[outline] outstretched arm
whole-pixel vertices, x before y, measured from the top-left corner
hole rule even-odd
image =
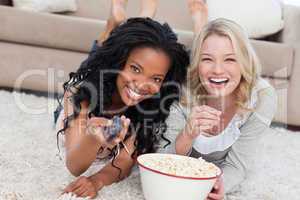
[[[126,147],[121,150],[119,155],[114,159],[114,165],[111,163],[109,163],[98,172],[89,177],[82,176],[67,186],[63,191],[67,193],[70,192],[75,193],[79,197],[88,197],[94,198],[97,196],[97,192],[105,186],[111,185],[111,184],[119,181],[126,177],[130,174],[131,170],[135,163],[131,156],[135,148],[134,143],[136,137],[132,136],[127,139],[124,143]],[[121,175],[119,170],[119,169],[121,169]],[[118,168],[114,167],[117,166]]]
[[[115,158],[114,163],[115,166],[119,167],[118,168],[117,168],[112,165],[112,163],[109,163],[97,173],[89,177],[97,186],[101,189],[102,186],[106,186],[119,181],[125,178],[130,174],[131,170],[135,163],[135,161],[131,156],[134,151],[135,147],[134,144],[135,138],[136,137],[132,136],[131,137],[127,139],[124,143],[126,147],[121,150],[119,155]],[[121,171],[119,171],[119,169],[120,167]],[[126,151],[128,150],[129,152]]]

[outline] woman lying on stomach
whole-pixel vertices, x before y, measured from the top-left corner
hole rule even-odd
[[[87,170],[96,159],[105,161],[106,165],[95,174],[88,177],[82,176],[66,187],[64,192],[72,192],[81,197],[95,197],[98,190],[119,180],[129,175],[131,169],[134,164],[136,156],[149,152],[154,152],[160,134],[165,132],[165,123],[171,104],[180,97],[180,86],[185,80],[189,57],[183,45],[179,44],[176,36],[167,24],[162,25],[148,17],[153,17],[156,8],[155,1],[143,1],[147,6],[143,5],[141,18],[133,18],[125,21],[125,0],[113,0],[111,16],[108,21],[106,31],[101,37],[102,44],[95,44],[88,58],[75,73],[70,73],[70,80],[64,84],[64,90],[63,109],[60,113],[57,124],[61,125],[57,136],[63,136],[64,142],[66,166],[74,176],[79,176]],[[121,118],[114,118],[113,122],[118,121],[115,137],[107,136],[107,130],[112,131],[112,118],[117,116]]]
[[[191,58],[191,64],[189,68],[186,89],[186,93],[181,99],[179,103],[174,103],[171,107],[170,115],[167,120],[167,127],[166,137],[171,141],[171,145],[167,146],[164,151],[195,157],[201,157],[208,161],[212,162],[219,166],[224,172],[223,177],[225,194],[231,191],[247,176],[247,172],[255,161],[256,151],[258,147],[260,138],[267,130],[272,120],[276,110],[277,104],[275,91],[270,84],[259,76],[260,64],[247,36],[242,30],[240,26],[231,21],[223,19],[217,19],[202,27],[200,33],[195,37]],[[221,182],[218,189],[215,189],[215,194],[210,194],[210,199],[223,199],[223,187]]]

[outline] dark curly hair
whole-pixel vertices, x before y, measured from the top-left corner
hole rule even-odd
[[[72,95],[71,99],[74,107],[74,113],[64,120],[64,127],[57,132],[57,137],[67,129],[71,120],[77,117],[80,111],[80,103],[85,100],[90,104],[94,103],[90,110],[89,116],[93,115],[98,117],[105,116],[103,111],[112,104],[112,96],[116,89],[116,83],[117,73],[106,74],[101,81],[100,73],[106,70],[122,70],[132,50],[143,47],[150,47],[162,51],[170,58],[171,64],[170,68],[164,80],[161,88],[159,94],[144,100],[137,105],[128,107],[125,112],[124,115],[132,121],[125,141],[134,131],[136,135],[135,144],[136,148],[132,156],[146,153],[155,152],[158,143],[161,138],[167,140],[163,135],[166,129],[165,121],[169,113],[170,107],[174,101],[178,101],[181,94],[181,86],[186,80],[187,67],[189,64],[189,56],[184,46],[177,41],[177,37],[167,24],[162,24],[149,18],[131,18],[114,29],[107,40],[103,42],[87,60],[83,62],[77,71],[69,74],[70,78],[63,86],[65,91],[71,91]],[[90,84],[97,90],[97,94],[91,94],[91,90],[88,89]],[[115,157],[117,149],[113,149],[111,155]],[[96,101],[92,100],[92,95],[96,96]],[[144,111],[156,111],[151,113],[145,112],[141,112]],[[72,88],[76,88],[75,92]]]

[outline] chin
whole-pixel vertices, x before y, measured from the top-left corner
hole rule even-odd
[[[230,95],[235,92],[236,87],[231,84],[231,85],[227,83],[228,84],[222,85],[213,85],[213,87],[209,87],[209,84],[206,88],[206,92],[207,91],[209,96],[216,97],[225,97]]]
[[[127,101],[125,102],[124,102],[126,106],[134,106],[138,104],[140,102],[131,101]]]
[[[232,94],[233,91],[229,90],[214,90],[210,89],[206,91],[208,91],[208,96],[215,97],[225,97],[231,94]]]

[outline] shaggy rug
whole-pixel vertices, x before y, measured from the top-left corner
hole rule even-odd
[[[0,118],[1,122],[0,127],[0,199],[11,200],[33,200],[80,199],[70,195],[60,196],[62,189],[75,178],[70,175],[57,155],[56,136],[54,129],[52,112],[56,104],[55,100],[22,93],[13,93],[5,91],[0,91]],[[236,192],[228,195],[228,199],[237,200],[267,200],[298,199],[300,192],[300,134],[295,132],[291,132],[284,129],[276,128],[272,128],[265,134],[260,150],[260,159],[256,161],[256,166],[247,180],[243,182]],[[136,170],[130,177],[121,182],[105,188],[99,192],[97,200],[143,200],[138,171]],[[100,166],[94,166],[86,172],[86,175],[93,173]]]

